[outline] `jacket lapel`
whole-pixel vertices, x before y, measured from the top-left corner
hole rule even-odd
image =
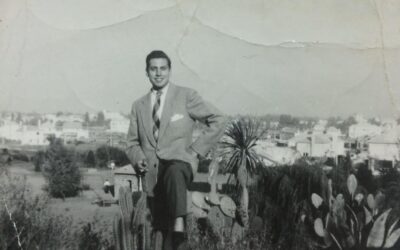
[[[142,105],[141,114],[143,125],[145,129],[149,142],[155,147],[156,147],[156,143],[157,144],[154,138],[153,131],[152,133],[153,127],[152,112],[151,101],[151,97],[150,92],[142,101]]]
[[[168,125],[172,114],[174,101],[176,92],[176,90],[175,86],[171,83],[170,83],[164,104],[163,110],[162,113],[160,127],[159,136],[159,140],[163,135]]]

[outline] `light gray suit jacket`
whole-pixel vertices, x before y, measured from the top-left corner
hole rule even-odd
[[[170,160],[179,160],[191,163],[193,174],[197,173],[198,161],[189,153],[191,149],[203,156],[215,145],[223,134],[226,123],[226,118],[215,108],[205,102],[193,89],[182,87],[169,83],[170,85],[166,97],[162,113],[158,141],[155,140],[152,132],[153,126],[151,100],[150,93],[144,96],[133,103],[130,118],[130,125],[127,138],[127,147],[126,152],[128,157],[134,166],[142,159],[146,159],[149,165],[149,169],[146,175],[146,188],[149,196],[153,196],[153,189],[157,181],[158,167],[159,159]],[[206,128],[200,136],[193,142],[192,136],[194,127],[196,120],[206,125]]]

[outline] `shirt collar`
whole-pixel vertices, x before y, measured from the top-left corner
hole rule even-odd
[[[160,90],[162,91],[162,95],[164,95],[168,90],[170,84],[169,82]],[[151,88],[151,92],[152,94],[156,94],[157,92],[158,91],[153,88]]]

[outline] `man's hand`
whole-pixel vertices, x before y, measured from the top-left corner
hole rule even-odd
[[[148,164],[146,159],[144,159],[140,160],[137,164],[137,165],[139,173],[143,174],[147,172],[148,170]]]

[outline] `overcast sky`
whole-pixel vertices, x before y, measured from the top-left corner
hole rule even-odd
[[[167,52],[172,60],[172,81],[177,84],[194,88],[207,100],[229,114],[248,114],[283,113],[314,116],[349,115],[360,112],[367,116],[398,117],[400,110],[400,0],[302,0],[247,0],[69,0],[0,0],[0,110],[49,112],[62,111],[80,112],[105,110],[128,112],[133,101],[147,92],[150,86],[145,74],[145,57],[152,49],[161,49]]]

